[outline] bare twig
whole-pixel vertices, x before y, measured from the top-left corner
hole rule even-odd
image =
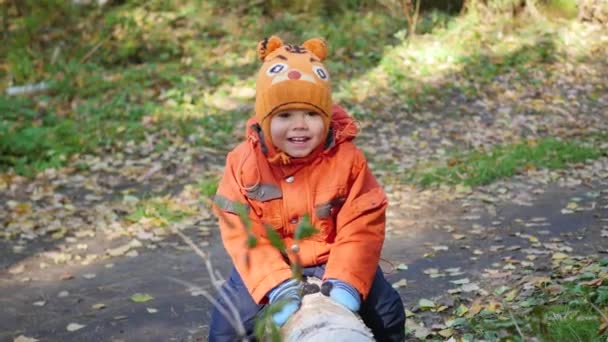
[[[168,275],[167,279],[189,288],[192,291],[196,290],[198,294],[199,293],[203,295],[222,315],[228,319],[228,321],[231,325],[236,331],[240,331],[241,327],[240,326],[240,320],[234,320],[229,312],[222,306],[219,303],[214,297],[209,294],[209,292],[194,284],[185,280],[169,276]]]
[[[211,283],[223,299],[228,309],[228,312],[222,307],[210,296],[205,296],[213,305],[217,307],[220,312],[236,329],[239,336],[246,336],[246,331],[244,327],[237,308],[225,292],[221,288],[218,284],[221,277],[213,268],[211,261],[207,254],[203,251],[187,236],[174,227],[170,226],[171,231],[177,235],[197,254],[202,258],[204,262],[211,279]]]
[[[588,301],[587,301],[595,311],[597,311],[602,318],[605,323],[608,324],[608,316],[603,312],[597,306],[592,303]]]
[[[507,311],[508,311],[511,318],[512,319],[516,329],[518,332],[523,342],[524,340],[525,342],[525,338],[516,320],[511,311],[507,307]]]
[[[28,94],[44,91],[48,89],[49,87],[48,83],[44,82],[39,82],[41,83],[34,84],[30,84],[22,86],[13,86],[6,89],[6,94],[9,96]]]
[[[83,63],[91,57],[102,45],[104,43],[112,36],[107,36],[107,37],[101,40],[84,56],[83,56],[79,62],[79,63]]]

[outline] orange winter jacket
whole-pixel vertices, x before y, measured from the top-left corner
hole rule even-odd
[[[268,160],[275,149],[267,148],[260,129],[254,117],[248,121],[247,139],[227,155],[226,165],[214,202],[214,209],[219,219],[221,234],[224,246],[256,303],[265,303],[267,293],[276,286],[292,276],[289,262],[296,260],[291,251],[294,246],[294,232],[300,220],[307,214],[318,231],[315,235],[299,241],[299,260],[304,267],[327,263],[324,278],[335,278],[351,284],[366,298],[377,269],[385,234],[385,212],[387,205],[385,193],[370,171],[363,153],[352,142],[357,133],[355,122],[341,107],[334,105],[331,126],[326,143],[306,158],[292,158],[290,165],[271,164]],[[237,213],[238,208],[246,208],[251,222],[251,230],[257,238],[257,245],[249,250],[247,246],[247,232]],[[282,238],[290,254],[287,259],[271,243],[266,234],[266,226],[272,227]]]

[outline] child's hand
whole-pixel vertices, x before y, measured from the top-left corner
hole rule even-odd
[[[345,307],[351,311],[356,312],[359,310],[361,303],[361,299],[360,295],[356,289],[349,284],[345,282],[335,279],[327,279],[322,285],[321,292],[325,295],[330,297],[334,301]]]
[[[288,320],[299,308],[301,304],[301,295],[300,291],[301,283],[295,279],[289,279],[280,284],[268,293],[269,301],[271,305],[280,302],[284,303],[280,310],[272,315],[273,322],[279,326],[279,327],[285,324]]]

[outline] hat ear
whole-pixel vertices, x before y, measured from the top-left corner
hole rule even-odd
[[[283,42],[279,37],[275,36],[270,36],[272,37],[267,37],[258,43],[257,49],[258,57],[262,61],[272,52],[277,49],[283,46]]]
[[[328,50],[326,42],[323,39],[319,38],[313,38],[308,40],[307,40],[301,45],[303,46],[314,54],[322,61],[326,59]]]

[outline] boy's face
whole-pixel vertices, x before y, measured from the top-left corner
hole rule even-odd
[[[298,110],[290,110],[278,113],[272,117],[270,124],[271,139],[275,146],[288,155],[295,158],[299,158],[307,156],[318,146],[324,141],[326,131],[324,126],[324,122],[320,114],[313,112]]]

